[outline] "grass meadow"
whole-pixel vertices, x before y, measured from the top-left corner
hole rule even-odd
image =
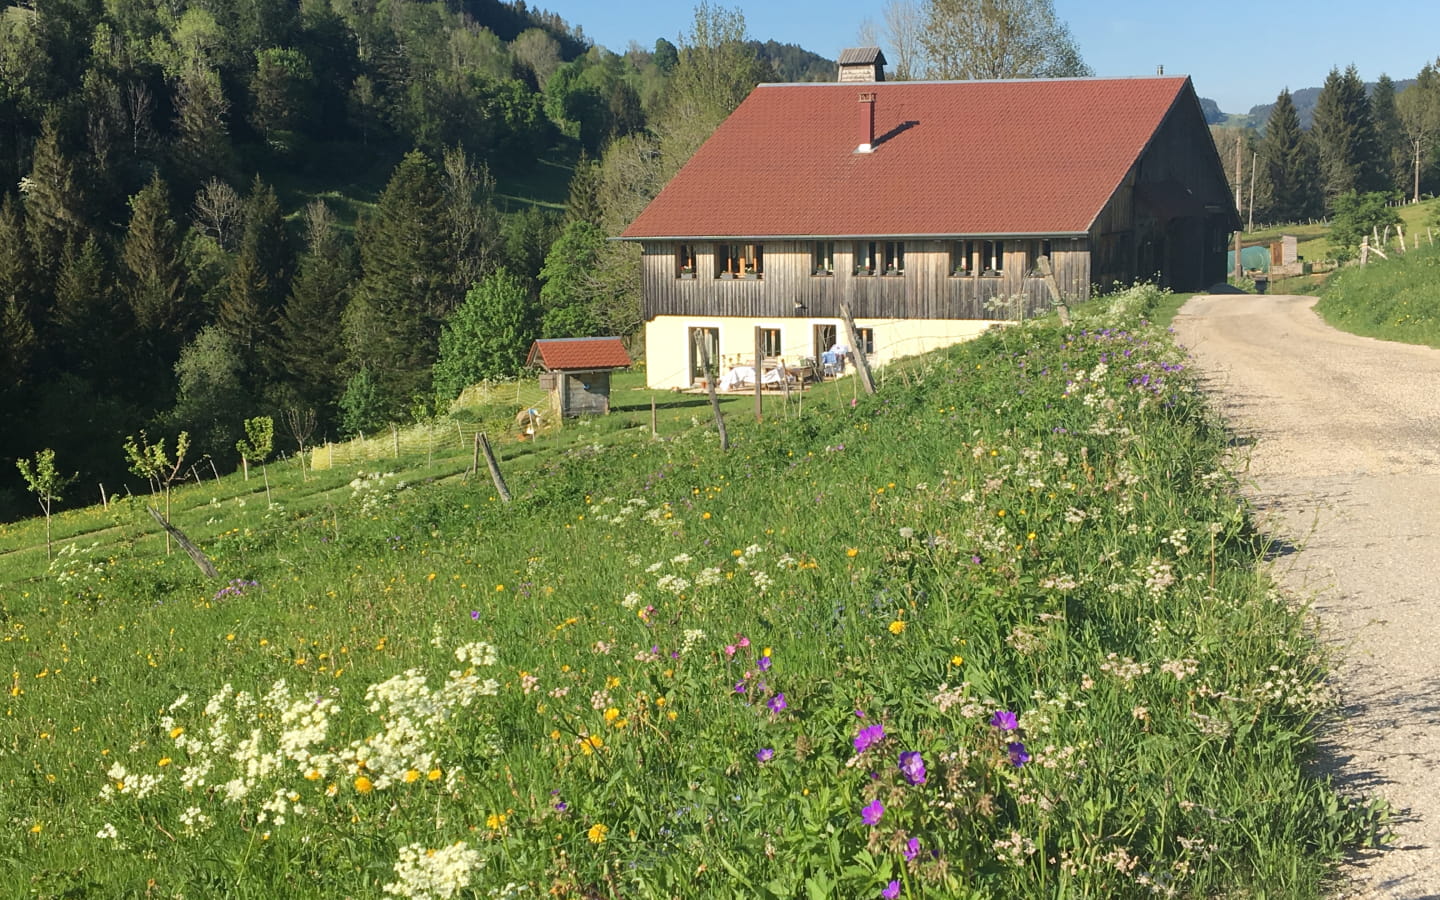
[[[655,439],[646,407],[501,448],[514,503],[502,504],[488,481],[464,478],[468,449],[317,472],[272,463],[262,479],[233,476],[181,489],[174,517],[214,558],[223,578],[211,582],[159,535],[136,497],[58,516],[55,563],[46,563],[41,519],[0,528],[0,649],[8,677],[0,733],[0,895],[22,897],[914,898],[1320,896],[1336,859],[1377,831],[1381,810],[1340,796],[1315,771],[1315,730],[1335,706],[1304,603],[1279,593],[1259,568],[1267,549],[1225,467],[1227,442],[1168,335],[1141,319],[1164,296],[1141,287],[1086,306],[1069,329],[1043,319],[885,369],[878,395],[856,397],[845,379],[755,423],[745,397],[731,403],[731,450],[722,454],[703,398],[678,397]]]
[[[1321,300],[1315,307],[1329,325],[1362,336],[1440,347],[1440,249],[1426,245],[1405,254],[1395,254],[1388,260],[1376,260],[1364,267],[1349,267],[1331,276],[1320,293]]]

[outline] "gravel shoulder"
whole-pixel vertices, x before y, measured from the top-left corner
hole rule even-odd
[[[1314,597],[1326,640],[1339,650],[1338,679],[1344,718],[1324,735],[1324,749],[1336,778],[1348,788],[1386,798],[1399,815],[1393,846],[1347,865],[1340,898],[1440,898],[1440,350],[1357,337],[1329,328],[1313,310],[1315,297],[1208,294],[1188,301],[1173,322],[1177,338],[1189,351],[1208,392],[1237,438],[1236,466],[1265,528],[1281,542],[1273,573],[1286,588]]]

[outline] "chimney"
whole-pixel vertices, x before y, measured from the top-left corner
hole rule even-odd
[[[859,96],[860,122],[860,132],[862,139],[855,152],[865,154],[873,152],[874,132],[874,113],[876,96],[875,92],[861,92]]]
[[[1157,65],[1157,69],[1156,72],[1157,76],[1164,76],[1164,68],[1163,64],[1159,64],[1161,65]]]

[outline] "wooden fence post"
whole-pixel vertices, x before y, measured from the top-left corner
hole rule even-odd
[[[755,326],[755,335],[754,360],[753,366],[754,374],[754,413],[757,423],[762,421],[763,415],[762,383],[763,379],[763,332],[760,326]]]
[[[839,304],[839,309],[845,329],[847,342],[860,379],[868,395],[874,395],[876,391],[870,368],[863,349],[860,345],[857,332],[847,303],[842,300]]]
[[[651,401],[651,419],[652,439],[658,438],[658,432],[657,415],[656,402],[652,394]]]
[[[147,505],[147,509],[150,514],[164,529],[168,536],[173,536],[204,574],[210,578],[218,578],[219,574],[207,556],[195,545],[177,528],[165,519],[155,507]]]
[[[728,435],[720,408],[716,391],[715,378],[711,368],[708,348],[704,329],[700,329],[695,332],[698,345],[709,398],[720,439],[721,452],[727,452],[729,448]]]
[[[511,502],[511,497],[501,472],[486,435],[482,432],[477,434],[479,445],[483,451],[492,479],[502,501],[507,504]]]
[[[1068,327],[1071,322],[1068,307],[1062,295],[1048,256],[1042,255],[1037,259],[1037,265],[1044,279],[1062,324]]]

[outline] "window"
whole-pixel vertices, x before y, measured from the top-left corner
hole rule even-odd
[[[976,241],[953,241],[950,246],[950,275],[955,276],[968,276],[974,274]]]
[[[891,275],[902,275],[904,271],[904,243],[897,241],[862,241],[855,244],[855,263],[854,274],[864,276],[880,274]]]
[[[1039,266],[1039,259],[1043,257],[1051,258],[1051,240],[1030,240],[1027,247],[1027,256],[1028,274],[1037,277],[1042,275]],[[1051,261],[1052,273],[1054,269],[1052,257]]]
[[[699,344],[703,340],[708,355],[711,373],[717,372],[720,361],[719,348],[719,329],[712,327],[688,328],[690,365],[689,367],[691,383],[694,384],[707,377],[702,364],[702,356]]]
[[[760,328],[760,343],[763,357],[779,357],[782,353],[781,330],[777,328]]]
[[[868,357],[874,354],[874,333],[873,328],[857,328],[856,333],[857,339],[860,345],[858,349]]]
[[[680,244],[677,248],[676,256],[677,278],[694,278],[696,270],[695,249],[693,244]]]
[[[819,276],[829,276],[834,274],[834,251],[835,245],[833,241],[813,241],[812,246],[812,274]]]
[[[987,276],[999,276],[1003,274],[1004,258],[1004,241],[982,241],[981,246],[981,253],[979,263],[981,267],[981,274]]]
[[[761,244],[728,244],[718,244],[716,255],[716,278],[760,278],[763,273],[763,249]]]

